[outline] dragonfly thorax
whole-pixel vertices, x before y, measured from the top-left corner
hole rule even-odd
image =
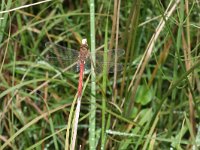
[[[89,53],[88,46],[87,44],[82,44],[80,47],[79,60],[80,62],[84,63],[87,58],[89,57]]]

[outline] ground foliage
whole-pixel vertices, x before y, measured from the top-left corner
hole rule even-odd
[[[107,49],[123,48],[125,53],[118,62],[123,63],[123,69],[116,73],[118,78],[114,78],[115,73],[110,74],[98,73],[96,80],[96,139],[97,149],[171,149],[190,149],[199,145],[199,108],[200,92],[199,69],[200,62],[199,58],[200,22],[199,18],[200,3],[196,0],[192,1],[166,0],[141,1],[137,0],[132,1],[126,0],[121,0],[119,14],[116,6],[120,1],[99,1],[95,2],[95,24],[96,48]],[[37,3],[34,1],[23,0],[19,1],[4,0],[1,4],[0,19],[0,113],[0,148],[5,149],[46,149],[64,149],[66,144],[66,131],[70,113],[70,109],[77,93],[78,81],[78,73],[69,71],[62,72],[60,68],[42,60],[46,50],[45,42],[53,42],[69,48],[78,49],[82,38],[87,38],[90,47],[90,1],[74,0],[55,0],[23,8],[19,7]],[[77,148],[88,149],[90,142],[88,141],[90,124],[89,123],[91,91],[90,80],[86,80],[91,76],[87,73],[84,77],[84,86],[76,144]],[[167,19],[169,10],[173,10]],[[164,25],[160,25],[163,19]]]

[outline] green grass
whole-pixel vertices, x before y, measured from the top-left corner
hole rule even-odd
[[[200,47],[199,14],[200,4],[195,1],[179,1],[171,1],[121,1],[119,8],[118,1],[94,1],[95,19],[91,7],[92,1],[66,1],[62,3],[58,0],[41,3],[36,5],[34,1],[6,1],[2,0],[0,11],[0,98],[0,149],[11,149],[15,150],[22,149],[66,149],[71,144],[74,113],[78,83],[78,74],[69,70],[62,72],[60,67],[46,63],[42,60],[49,49],[44,46],[47,41],[54,42],[69,48],[78,49],[83,38],[87,38],[90,50],[101,47],[102,50],[121,48],[125,49],[125,55],[117,61],[123,64],[124,70],[108,74],[105,65],[102,73],[84,75],[84,85],[76,142],[76,149],[130,149],[156,150],[171,149],[185,149],[198,148],[200,144],[199,110],[200,96],[200,83],[199,79],[200,73],[199,45]],[[109,59],[109,55],[104,55],[105,60]],[[164,17],[167,13],[169,18]]]

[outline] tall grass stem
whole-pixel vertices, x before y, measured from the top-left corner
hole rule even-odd
[[[92,53],[91,57],[94,64],[94,67],[92,64],[91,66],[92,70],[91,75],[91,100],[89,124],[89,146],[90,150],[92,150],[96,149],[95,131],[96,121],[96,88],[96,82],[95,84],[96,76],[94,71],[95,63],[96,63],[95,54],[95,5],[94,0],[90,0],[90,29],[91,47],[91,53]]]

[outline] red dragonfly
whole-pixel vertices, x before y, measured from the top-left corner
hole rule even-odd
[[[77,105],[75,113],[74,124],[71,149],[74,149],[75,145],[75,141],[77,132],[78,121],[80,109],[83,83],[83,76],[84,72],[91,68],[91,64],[95,66],[94,68],[96,73],[102,71],[105,63],[109,69],[108,68],[108,72],[112,72],[114,71],[114,67],[117,66],[117,71],[121,71],[123,67],[124,66],[120,63],[115,64],[115,54],[117,54],[117,57],[123,56],[125,52],[123,49],[113,50],[108,50],[107,53],[108,57],[108,61],[106,63],[104,60],[104,51],[96,51],[95,54],[96,58],[95,65],[94,64],[91,58],[91,54],[86,39],[83,39],[79,51],[73,49],[69,49],[59,45],[52,43],[46,43],[47,50],[48,50],[45,55],[44,59],[51,64],[58,66],[62,68],[65,68],[72,64],[76,64],[75,67],[71,67],[71,71],[75,71],[80,73],[79,77],[78,90],[78,94]]]
[[[79,78],[78,93],[78,97],[80,97],[82,93],[83,77],[84,72],[89,71],[91,67],[92,62],[94,62],[90,59],[91,57],[91,53],[88,46],[87,41],[86,39],[83,39],[79,51],[77,50],[67,48],[57,44],[51,43],[49,42],[45,44],[48,50],[48,51],[45,55],[45,60],[51,64],[63,68],[65,68],[74,63],[76,63],[76,65],[69,70],[72,71],[79,72],[80,74]],[[103,61],[104,57],[104,51],[99,50],[95,52],[96,54],[95,72],[98,73],[102,71],[103,69],[104,64],[106,63],[108,67],[108,72],[110,73],[114,72],[115,60],[115,50],[108,50],[107,53],[108,57],[108,61],[106,62]],[[117,49],[117,57],[124,55],[125,51],[122,49]],[[121,71],[123,67],[122,63],[117,63],[117,71]]]

